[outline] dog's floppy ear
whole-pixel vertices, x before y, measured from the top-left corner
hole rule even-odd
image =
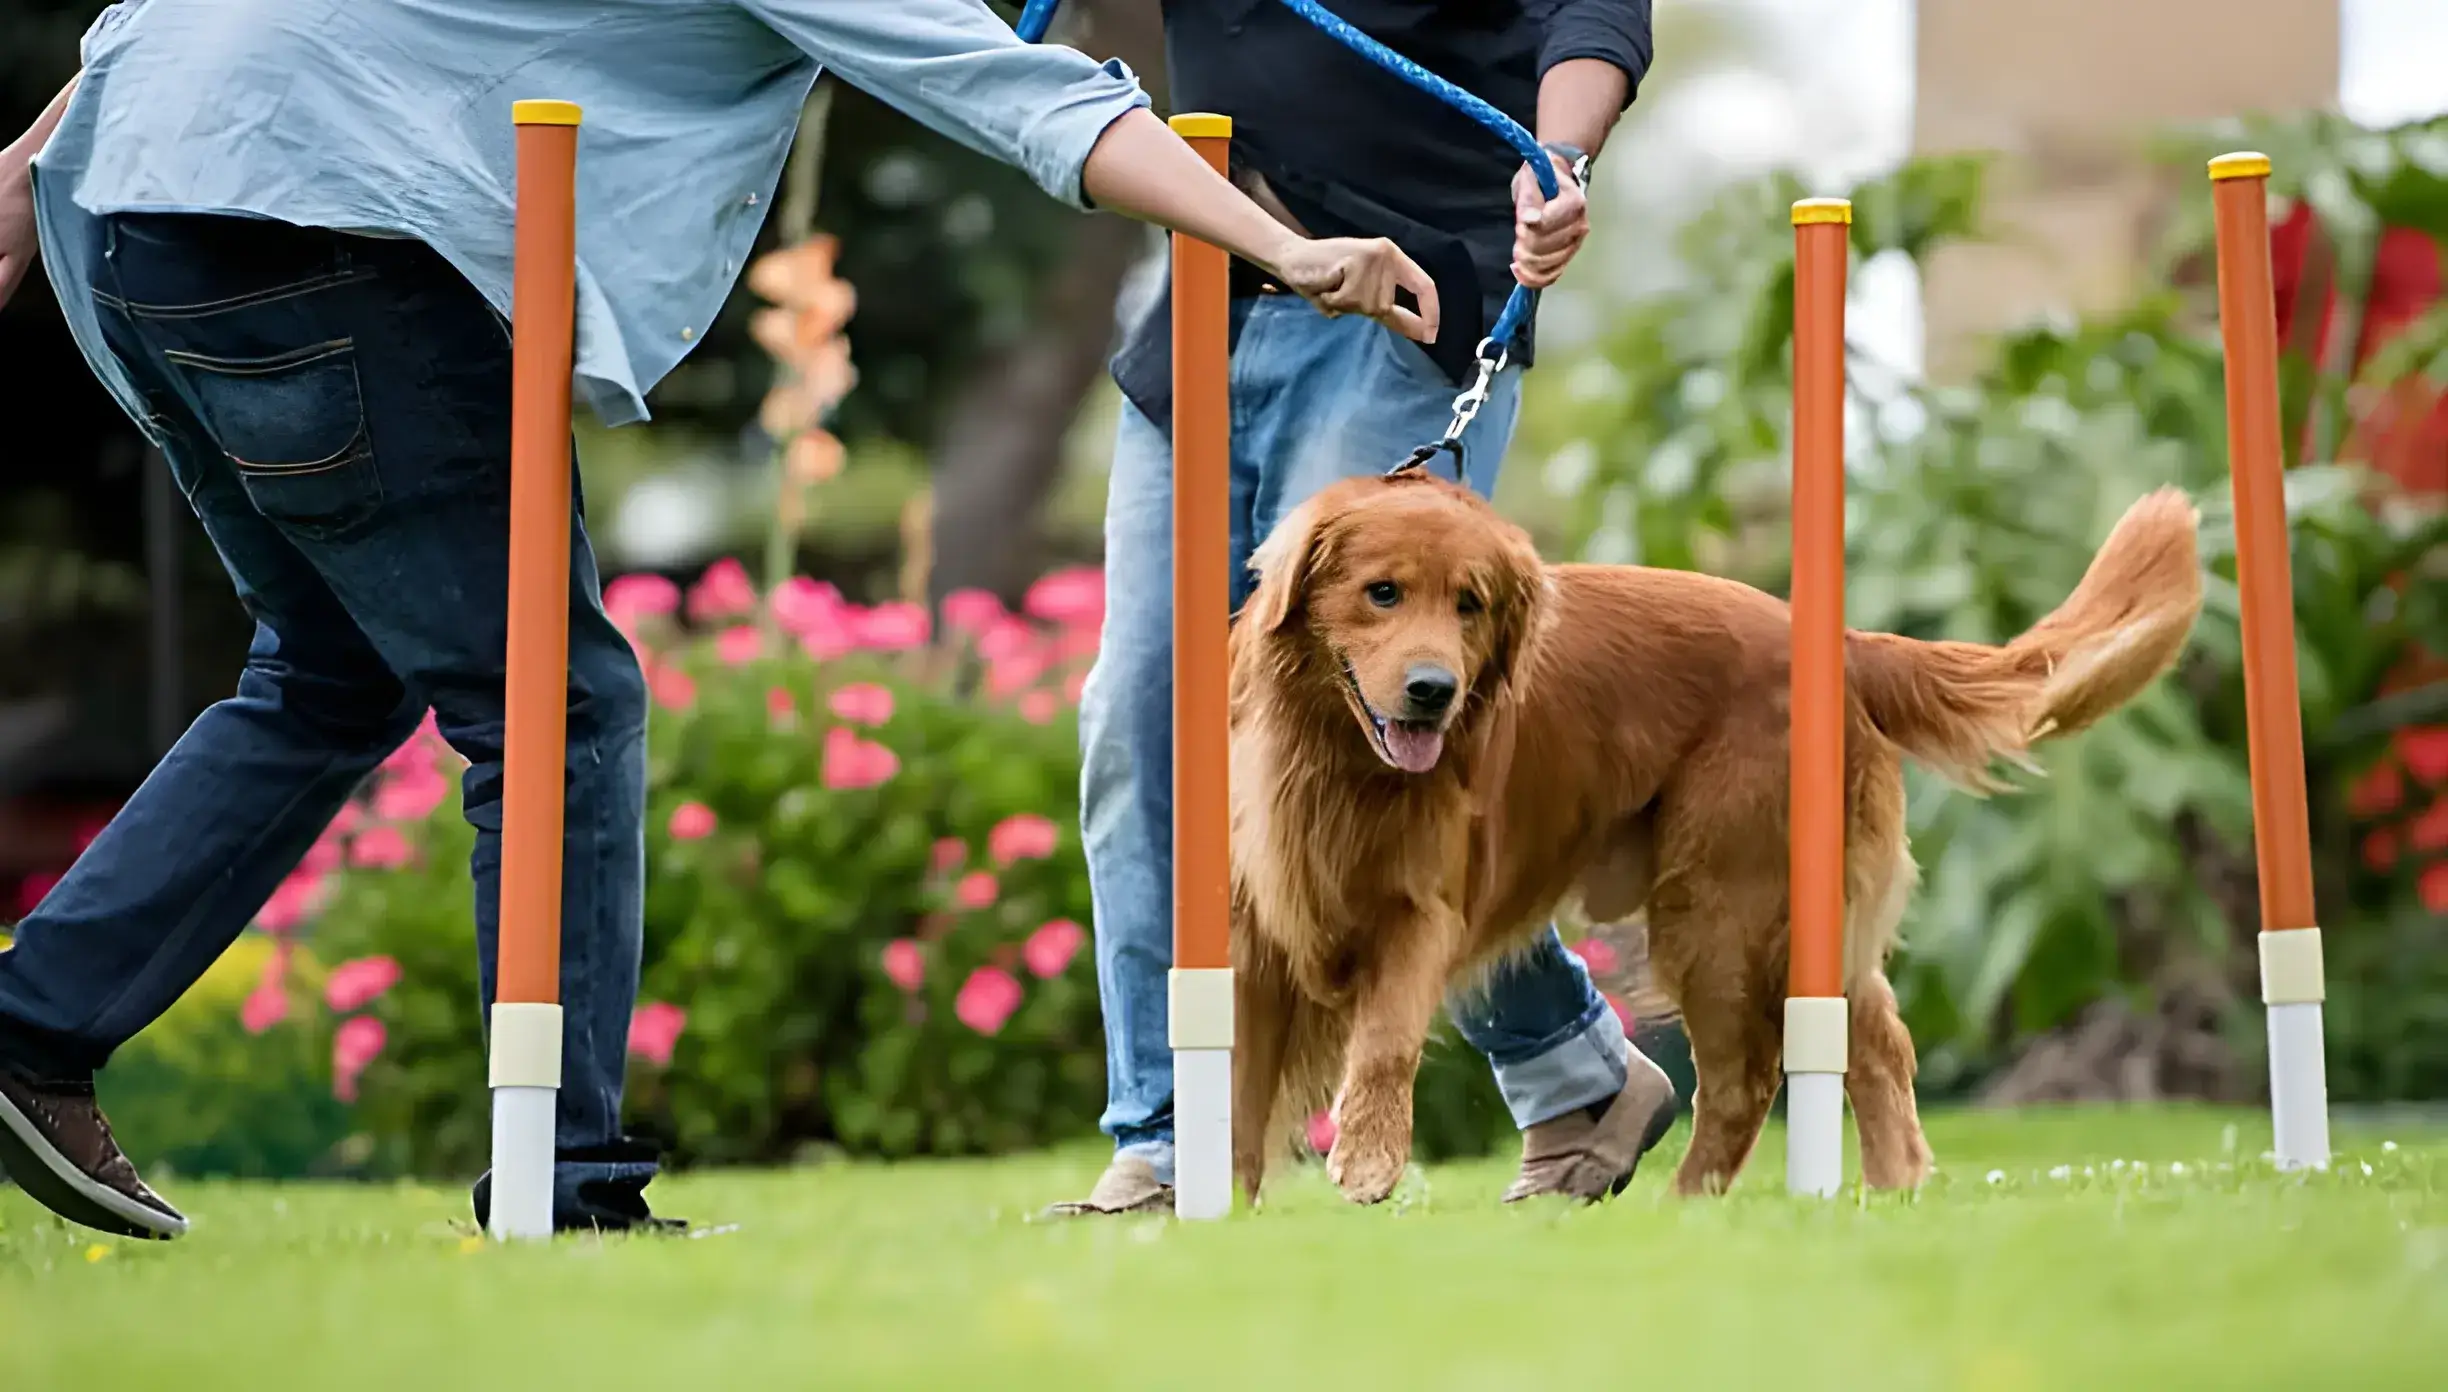
[[[1254,624],[1259,633],[1276,633],[1288,626],[1298,612],[1314,572],[1323,563],[1328,533],[1326,510],[1316,497],[1291,510],[1251,555],[1250,567],[1259,580],[1244,609],[1244,621]]]
[[[1493,629],[1488,658],[1476,684],[1491,701],[1519,680],[1524,659],[1547,623],[1551,584],[1545,567],[1525,532],[1507,525],[1505,539],[1497,549],[1492,566],[1481,582],[1487,587],[1488,610]]]

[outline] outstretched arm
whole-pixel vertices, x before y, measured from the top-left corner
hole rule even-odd
[[[28,274],[39,255],[30,171],[33,158],[40,151],[59,122],[77,82],[73,77],[24,133],[0,152],[0,306],[5,306],[24,277]]]

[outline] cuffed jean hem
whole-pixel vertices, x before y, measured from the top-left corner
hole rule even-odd
[[[1518,1059],[1490,1059],[1498,1087],[1517,1129],[1526,1129],[1612,1097],[1623,1089],[1628,1080],[1631,1046],[1620,1020],[1611,1008],[1602,1008],[1596,1017],[1569,1034]]]

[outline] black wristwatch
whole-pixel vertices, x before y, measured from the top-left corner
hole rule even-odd
[[[1564,164],[1578,186],[1586,190],[1589,184],[1592,161],[1590,155],[1576,146],[1566,142],[1549,141],[1541,143],[1541,148],[1549,152]]]

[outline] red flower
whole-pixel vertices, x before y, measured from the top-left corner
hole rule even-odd
[[[1048,921],[1032,933],[1023,946],[1022,960],[1032,974],[1042,979],[1049,979],[1060,974],[1069,964],[1085,941],[1086,933],[1076,922],[1066,919]]]
[[[336,1013],[347,1014],[361,1009],[386,992],[401,979],[401,969],[395,958],[387,955],[378,955],[350,961],[335,967],[325,980],[325,1002]]]
[[[923,945],[912,938],[898,938],[887,944],[881,952],[882,966],[888,978],[904,992],[915,993],[922,985],[926,972]]]
[[[964,876],[955,884],[954,901],[958,907],[968,910],[980,910],[991,906],[999,895],[999,883],[994,875],[983,871],[975,871]]]
[[[2394,828],[2381,827],[2366,834],[2361,843],[2361,857],[2365,866],[2375,874],[2386,874],[2396,865],[2399,855],[2398,835]]]
[[[2410,823],[2407,829],[2408,842],[2413,849],[2424,851],[2448,850],[2448,797],[2439,797]]]
[[[2424,869],[2417,879],[2418,894],[2425,907],[2434,913],[2448,914],[2448,860],[2436,861]]]
[[[33,914],[50,890],[56,886],[63,877],[58,873],[38,872],[25,876],[20,883],[18,894],[17,917],[22,918]]]
[[[873,682],[862,682],[843,686],[832,693],[827,706],[837,718],[849,723],[870,726],[882,726],[891,720],[895,706],[894,694],[889,688]]]
[[[964,983],[957,994],[954,1006],[955,1015],[962,1023],[980,1034],[990,1036],[997,1034],[1021,1003],[1022,989],[1018,980],[999,967],[986,966],[975,970]]]
[[[1601,976],[1610,976],[1619,968],[1618,952],[1609,944],[1593,937],[1571,946],[1569,950],[1579,956],[1591,973]]]
[[[1611,993],[1602,993],[1607,1003],[1616,1016],[1623,1029],[1629,1034],[1636,1027],[1636,1018],[1624,1002]]]
[[[2356,780],[2348,794],[2348,809],[2354,816],[2367,818],[2379,816],[2400,807],[2403,796],[2403,779],[2397,764],[2384,758],[2383,762],[2377,764]]]
[[[999,865],[1007,867],[1022,860],[1049,858],[1055,853],[1059,834],[1056,825],[1048,818],[1032,813],[1020,813],[1003,819],[990,831],[988,843],[989,854]]]
[[[703,803],[689,800],[676,808],[670,816],[668,830],[671,837],[678,841],[695,841],[710,836],[717,828],[717,815]]]
[[[2448,724],[2425,727],[2404,729],[2397,735],[2396,744],[2407,769],[2426,784],[2448,783]]]
[[[639,1006],[633,1014],[628,1035],[628,1051],[659,1068],[669,1068],[677,1043],[686,1027],[686,1011],[668,1003],[655,1002]]]

